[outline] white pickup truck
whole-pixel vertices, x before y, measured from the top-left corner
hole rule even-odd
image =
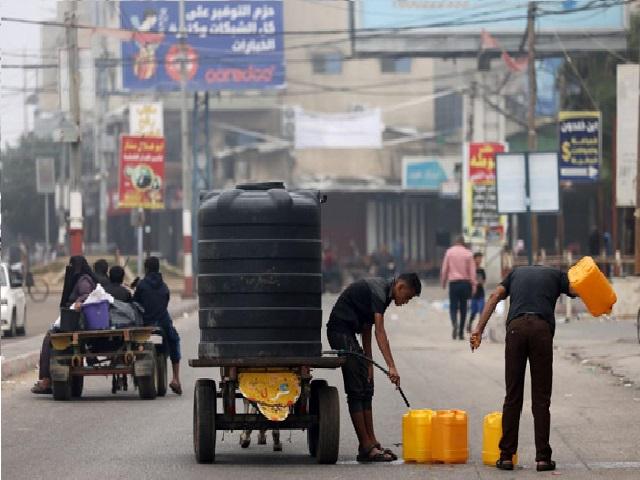
[[[25,294],[22,287],[22,279],[19,274],[11,271],[6,263],[0,263],[0,327],[4,336],[8,336],[25,335],[26,329],[26,305]]]

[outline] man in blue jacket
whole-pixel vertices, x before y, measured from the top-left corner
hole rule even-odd
[[[168,344],[173,376],[169,386],[174,393],[181,395],[182,391],[179,376],[179,363],[181,358],[180,347],[180,338],[174,326],[167,309],[170,297],[170,292],[159,271],[159,258],[151,256],[144,261],[145,277],[137,283],[133,298],[133,302],[137,302],[144,308],[143,319],[144,325],[154,325],[160,327],[164,332]]]

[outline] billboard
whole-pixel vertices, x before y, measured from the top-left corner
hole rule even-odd
[[[500,46],[507,52],[519,52],[522,36],[526,29],[528,2],[516,0],[497,2],[493,0],[358,0],[352,13],[354,29],[353,34],[355,50],[358,54],[374,56],[396,54],[449,58],[452,54],[475,58],[483,48],[481,33],[487,32],[500,42]],[[625,2],[596,1],[592,0],[558,0],[554,1],[537,2],[536,15],[537,52],[544,56],[563,55],[565,51],[601,51],[626,49],[626,29]],[[499,57],[501,52],[495,49],[488,49],[489,57]]]
[[[440,192],[443,187],[448,188],[454,184],[459,185],[459,177],[456,182],[456,163],[460,161],[453,157],[446,157],[442,158],[415,156],[405,156],[402,161],[403,165],[402,172],[402,187],[405,189],[411,189]]]
[[[558,129],[559,127],[560,173],[561,180],[568,181],[595,181],[599,179],[601,152],[601,116],[599,111],[561,111],[559,115]]]
[[[164,173],[165,139],[161,137],[136,136],[122,135],[120,141],[119,185],[118,200],[118,208],[125,208],[164,209]]]
[[[36,189],[37,193],[49,194],[55,192],[55,170],[54,159],[49,157],[36,158]]]
[[[493,32],[501,32],[512,31],[522,33],[526,27],[527,17],[527,3],[520,0],[505,0],[498,2],[491,0],[458,0],[445,1],[423,0],[360,0],[358,12],[359,28],[372,29],[422,28],[439,32],[451,32],[470,31],[479,33],[482,29]],[[539,3],[537,15],[536,30],[540,32],[556,32],[583,30],[624,30],[624,2],[595,2],[591,0],[566,0],[561,1]]]
[[[131,40],[122,42],[122,72],[123,88],[133,90],[176,90],[180,88],[181,76],[181,59],[184,58],[188,90],[233,90],[277,88],[284,85],[285,79],[283,44],[283,14],[282,1],[275,0],[253,1],[189,1],[185,2],[185,13],[186,47],[182,46],[179,36],[179,1],[122,1],[119,6],[121,13],[121,28],[132,31]]]

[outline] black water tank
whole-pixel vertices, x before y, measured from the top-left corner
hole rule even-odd
[[[321,355],[321,272],[320,197],[318,191],[287,191],[281,182],[238,185],[235,189],[205,194],[198,214],[199,238],[199,261],[198,286],[200,331],[199,358],[279,357],[297,356],[312,357]]]

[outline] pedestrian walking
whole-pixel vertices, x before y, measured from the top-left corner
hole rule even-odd
[[[519,422],[522,409],[526,366],[529,360],[531,379],[532,412],[534,419],[537,471],[555,470],[555,463],[552,459],[552,450],[549,443],[550,427],[550,405],[552,386],[553,340],[555,329],[554,313],[557,300],[561,294],[575,296],[566,273],[549,267],[539,266],[528,266],[514,269],[491,294],[481,315],[479,323],[471,334],[470,341],[472,351],[479,348],[484,329],[498,302],[509,297],[510,303],[507,320],[505,354],[505,372],[506,394],[503,407],[502,426],[503,433],[499,446],[501,453],[496,465],[501,470],[513,470],[513,455],[517,452]]]
[[[483,255],[481,252],[474,252],[473,257],[476,267],[476,289],[471,299],[471,310],[469,320],[467,326],[467,332],[471,333],[472,325],[476,315],[480,315],[485,306],[485,292],[484,285],[486,281],[486,271],[481,267],[482,263]]]
[[[446,251],[442,264],[441,271],[441,283],[444,290],[449,284],[449,305],[450,317],[452,325],[452,339],[457,339],[464,340],[464,331],[468,302],[475,290],[476,286],[476,265],[473,259],[473,255],[469,249],[465,246],[464,238],[461,236],[456,239],[455,244]]]
[[[378,346],[389,369],[389,378],[396,386],[400,386],[400,378],[394,362],[384,325],[384,313],[392,301],[399,306],[404,305],[415,296],[419,296],[421,292],[421,283],[416,273],[404,273],[394,279],[386,280],[382,278],[361,279],[351,284],[342,292],[332,310],[327,327],[327,335],[331,348],[335,350],[347,350],[372,358],[372,328],[375,324],[375,335]],[[374,433],[372,407],[374,389],[372,364],[361,357],[347,355],[342,371],[349,412],[359,443],[357,460],[363,462],[389,462],[398,458],[391,450],[383,448]],[[361,334],[362,346],[356,338],[357,334]]]

